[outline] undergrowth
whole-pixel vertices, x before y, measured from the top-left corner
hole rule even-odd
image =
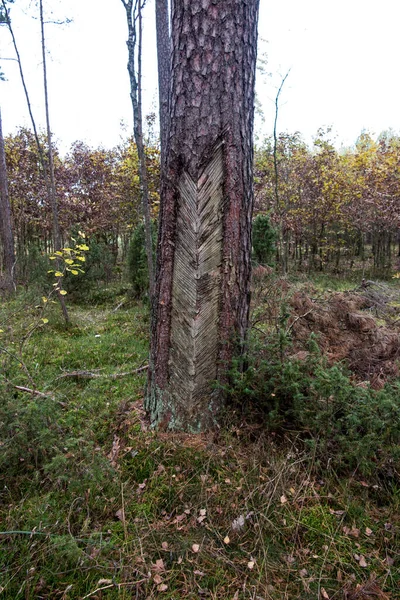
[[[390,463],[397,440],[395,385],[379,392],[356,387],[345,369],[326,366],[313,340],[306,361],[284,360],[290,340],[277,329],[269,354],[255,345],[249,371],[242,373],[236,368],[231,393],[236,402],[236,414],[221,431],[206,435],[162,434],[147,430],[140,402],[146,375],[133,372],[147,360],[148,310],[108,291],[96,309],[88,303],[71,306],[72,327],[64,327],[57,304],[49,308],[48,323],[34,330],[21,346],[20,340],[35,318],[37,309],[22,296],[0,308],[1,350],[0,407],[0,597],[6,599],[174,599],[187,598],[238,599],[330,599],[396,598],[399,582],[400,487],[396,481],[396,463]],[[253,407],[258,402],[257,420],[250,421],[240,402]]]

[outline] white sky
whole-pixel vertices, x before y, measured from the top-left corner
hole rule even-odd
[[[268,54],[267,70],[273,74],[264,81],[259,77],[257,91],[265,116],[264,124],[258,119],[256,129],[258,136],[272,132],[274,113],[274,99],[282,77],[290,68],[290,73],[281,95],[278,129],[282,131],[300,131],[308,142],[321,126],[332,126],[339,144],[352,144],[364,128],[377,135],[388,127],[400,132],[400,85],[398,76],[400,4],[399,0],[261,0],[259,28],[260,40],[259,51]],[[113,147],[132,127],[127,60],[125,10],[120,0],[45,0],[45,5],[53,5],[55,19],[72,18],[74,22],[66,26],[47,25],[48,67],[52,131],[65,151],[74,140],[81,139],[94,146]],[[39,22],[31,17],[37,10],[32,0],[17,0],[11,14],[38,125],[44,127],[44,120]],[[16,63],[2,59],[14,56],[6,26],[0,29],[0,64],[9,81],[0,84],[0,104],[2,111],[4,134],[14,132],[18,125],[29,125],[28,115]],[[154,20],[154,2],[150,0],[144,14],[145,35],[144,80],[146,111],[156,110],[157,92]]]

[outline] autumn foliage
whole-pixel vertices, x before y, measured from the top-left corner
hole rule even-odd
[[[299,134],[281,134],[278,139],[277,150],[278,178],[274,172],[273,143],[269,138],[256,152],[256,212],[269,212],[279,234],[277,254],[282,271],[296,270],[315,271],[352,269],[356,265],[364,267],[372,265],[374,273],[389,274],[391,269],[395,268],[400,220],[400,138],[390,133],[382,134],[376,141],[367,133],[362,133],[353,147],[338,151],[329,138],[329,132],[320,130],[311,150],[303,141]]]

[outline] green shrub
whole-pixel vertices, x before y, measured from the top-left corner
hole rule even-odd
[[[282,341],[277,333],[267,346],[254,342],[246,357],[248,367],[243,373],[238,362],[231,371],[231,385],[227,388],[232,402],[245,413],[256,410],[270,431],[294,431],[299,433],[306,446],[312,448],[316,464],[324,468],[331,466],[338,471],[356,470],[363,475],[378,473],[383,476],[399,477],[394,466],[400,458],[400,383],[388,384],[379,392],[369,387],[358,387],[343,365],[329,366],[320,353],[314,338],[310,339],[310,352],[304,360],[282,355]]]
[[[253,221],[252,235],[253,243],[253,258],[257,263],[267,265],[273,265],[276,250],[275,243],[277,235],[276,231],[271,224],[269,216],[260,214]]]
[[[91,238],[86,240],[89,249],[85,254],[85,261],[82,265],[84,273],[79,273],[78,275],[74,275],[67,271],[63,280],[63,285],[67,292],[72,295],[75,299],[81,298],[85,295],[92,289],[104,282],[109,283],[112,279],[116,261],[115,256],[106,242],[95,238]]]
[[[149,283],[148,266],[147,261],[144,224],[140,223],[134,230],[132,236],[129,247],[128,256],[128,264],[129,280],[132,286],[132,293],[135,298],[144,298],[148,293]],[[153,222],[152,230],[153,254],[154,257],[157,237],[156,230],[156,226]]]

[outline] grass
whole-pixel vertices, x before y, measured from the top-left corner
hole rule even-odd
[[[122,299],[107,292],[95,308],[88,303],[71,307],[72,328],[64,328],[56,304],[47,311],[48,323],[35,330],[20,350],[20,341],[39,313],[23,295],[0,307],[0,328],[4,330],[0,343],[10,354],[0,354],[2,376],[0,382],[0,466],[3,477],[0,494],[0,597],[4,599],[162,599],[199,598],[224,599],[270,599],[363,598],[362,591],[375,590],[375,598],[396,597],[400,579],[400,491],[391,480],[365,480],[356,473],[338,476],[333,470],[317,471],[312,456],[293,434],[280,436],[235,422],[213,435],[160,434],[146,429],[141,401],[146,375],[132,374],[113,379],[107,375],[131,371],[146,361],[148,348],[148,313],[140,304],[126,303],[115,310]],[[86,371],[102,377],[64,376],[75,371]],[[20,391],[14,386],[24,386],[45,395]]]

